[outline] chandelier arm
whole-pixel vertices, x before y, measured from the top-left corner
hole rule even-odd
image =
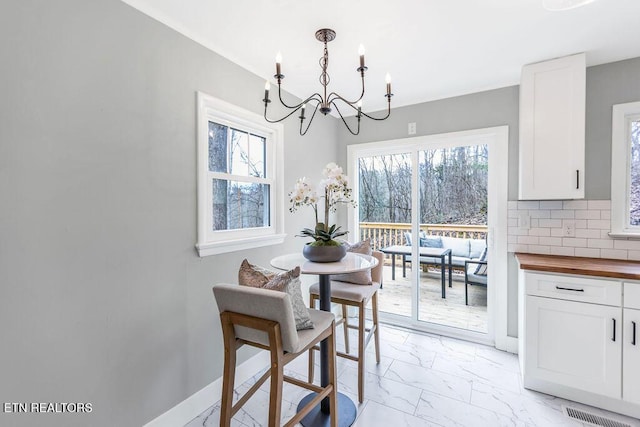
[[[288,107],[290,108],[294,108],[291,112],[279,119],[273,120],[268,119],[266,115],[267,111],[267,107],[265,105],[264,119],[269,123],[277,123],[282,121],[286,119],[295,113],[301,108],[302,104],[300,104],[297,108],[295,107]]]
[[[301,119],[300,128],[300,135],[303,136],[307,133],[319,107],[321,103],[317,99],[313,99],[316,101],[316,105],[313,113],[304,132],[303,131],[303,122]]]
[[[278,83],[278,96],[280,101],[282,105],[286,107],[286,108],[293,109],[295,108],[296,110],[301,107],[301,105],[305,102],[301,102],[300,104],[294,106],[290,106],[283,101],[281,93],[281,85],[282,84]]]
[[[334,92],[332,92],[329,94],[327,102],[328,104],[333,102],[337,99],[339,99],[348,104],[355,104],[361,100],[363,99],[365,92],[365,83],[364,74],[362,74],[362,89],[360,97],[356,100],[352,102],[346,99],[338,94]]]
[[[378,121],[382,121],[386,119],[390,116],[390,108],[391,110],[390,103],[390,98],[389,96],[388,107],[388,108],[386,116],[379,118],[371,116],[363,112],[361,114],[366,117],[370,119]]]
[[[358,115],[358,126],[356,131],[354,132],[348,124],[343,116],[340,111],[337,105],[333,100],[331,103],[335,108],[344,124],[351,134],[355,136],[359,134],[360,130],[360,118]]]
[[[266,102],[265,105],[264,116],[265,120],[269,123],[277,123],[282,121],[286,119],[298,111],[304,104],[312,101],[321,102],[321,100],[317,98],[321,96],[317,93],[315,93],[302,102],[294,106],[289,106],[282,104],[288,108],[293,110],[287,114],[280,119],[272,120],[268,119],[266,115],[267,113],[267,108],[268,104]],[[316,108],[317,110],[317,103]],[[315,110],[314,113],[315,116]]]
[[[298,104],[293,106],[286,104],[282,98],[281,91],[281,86],[282,85],[278,84],[278,97],[282,105],[287,108],[292,109],[297,109],[301,107],[304,104],[313,99],[317,96],[321,100],[322,98],[320,94],[316,92],[310,96],[305,100]]]

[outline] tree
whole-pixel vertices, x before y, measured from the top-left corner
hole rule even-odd
[[[486,145],[473,145],[441,149],[420,151],[418,161],[420,222],[437,224],[450,223],[486,224],[487,216],[488,150]],[[359,203],[361,221],[407,223],[411,221],[411,158],[409,153],[361,158],[359,162],[360,195]]]

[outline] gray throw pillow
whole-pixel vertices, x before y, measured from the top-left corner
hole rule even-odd
[[[438,248],[442,248],[443,246],[442,239],[440,236],[430,237],[428,236],[423,238],[422,236],[420,239],[420,246],[423,247]]]
[[[361,271],[352,273],[332,275],[330,280],[352,283],[362,285],[372,285],[371,269]],[[348,253],[349,252],[357,253],[367,255],[372,255],[372,251],[369,238],[365,240],[351,245],[346,244]]]
[[[310,329],[314,327],[310,317],[301,292],[300,271],[300,267],[285,272],[279,273],[251,264],[245,259],[242,263],[238,275],[238,279],[239,285],[243,286],[256,287],[284,292],[289,294],[292,305],[297,330]]]

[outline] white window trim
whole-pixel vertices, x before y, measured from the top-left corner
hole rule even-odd
[[[261,116],[201,92],[197,92],[198,111],[197,132],[197,213],[198,231],[196,247],[200,257],[255,248],[283,243],[286,236],[284,232],[283,149],[283,125],[266,123]],[[258,132],[267,137],[270,142],[268,146],[267,165],[275,176],[275,185],[271,187],[270,226],[258,229],[211,231],[211,213],[209,204],[211,188],[208,160],[208,131],[209,121],[236,126]]]
[[[612,120],[612,146],[611,199],[611,228],[610,237],[640,238],[640,226],[629,226],[629,211],[630,159],[630,147],[628,137],[628,124],[631,117],[640,115],[640,101],[630,103],[613,105]]]

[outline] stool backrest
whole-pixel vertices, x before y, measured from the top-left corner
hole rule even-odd
[[[232,312],[269,320],[279,323],[282,337],[282,347],[285,352],[292,352],[298,347],[298,336],[292,307],[289,295],[284,292],[253,287],[225,284],[216,284],[212,289],[220,312]],[[267,333],[262,331],[241,326],[234,326],[236,338],[266,346],[270,345]]]
[[[384,253],[374,250],[372,254],[378,261],[377,266],[371,269],[371,274],[372,282],[376,282],[382,284],[383,260],[384,262]]]

